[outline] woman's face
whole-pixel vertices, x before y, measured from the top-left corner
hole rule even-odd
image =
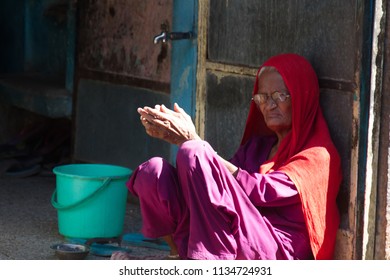
[[[257,106],[263,114],[266,125],[280,137],[284,137],[290,132],[292,125],[292,114],[291,97],[281,75],[274,69],[267,69],[261,73],[258,79],[258,91],[256,95],[263,94],[263,100],[266,99],[265,103],[259,102],[261,96],[255,96],[254,99]],[[288,96],[284,101],[284,98],[280,99],[276,98],[278,94],[273,94],[276,92],[284,93]],[[270,97],[272,93],[276,100],[274,100]]]

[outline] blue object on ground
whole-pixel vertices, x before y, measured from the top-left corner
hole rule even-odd
[[[93,243],[89,245],[91,255],[92,254],[98,256],[106,257],[110,257],[111,256],[113,252],[119,251],[123,251],[129,253],[133,252],[132,251],[131,249],[119,246],[120,245],[106,244]],[[79,244],[87,244],[88,240],[89,239],[83,239],[73,238],[68,240],[72,243]]]
[[[157,238],[148,238],[144,237],[141,233],[127,233],[122,236],[122,241],[134,246],[138,246],[143,247],[150,248],[167,251],[171,251],[169,246],[166,242],[161,239]]]

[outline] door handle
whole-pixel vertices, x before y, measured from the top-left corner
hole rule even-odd
[[[175,40],[192,39],[193,37],[193,33],[191,32],[168,32],[164,31],[160,34],[155,36],[153,40],[154,44],[158,44],[160,41],[164,43],[165,43],[169,40]]]

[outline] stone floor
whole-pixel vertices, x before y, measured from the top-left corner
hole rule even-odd
[[[56,186],[55,175],[43,174],[25,178],[20,178],[4,177],[0,178],[0,260],[54,260],[58,259],[53,250],[50,248],[53,244],[65,242],[65,238],[58,233],[58,223],[57,210],[51,205],[51,197]],[[141,226],[141,220],[138,202],[133,199],[128,199],[123,234],[134,233],[139,233]],[[154,249],[128,244],[122,242],[121,246],[130,249],[134,255],[141,256],[155,256],[156,259],[162,259],[167,255],[167,251],[158,249]],[[86,259],[95,259],[109,260],[107,256],[98,256],[90,253]]]

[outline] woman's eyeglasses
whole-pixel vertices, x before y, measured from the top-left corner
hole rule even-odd
[[[289,93],[276,91],[269,95],[264,93],[260,93],[253,96],[252,100],[257,104],[263,104],[267,103],[269,98],[271,98],[274,103],[277,104],[285,102],[287,99],[291,97]]]

